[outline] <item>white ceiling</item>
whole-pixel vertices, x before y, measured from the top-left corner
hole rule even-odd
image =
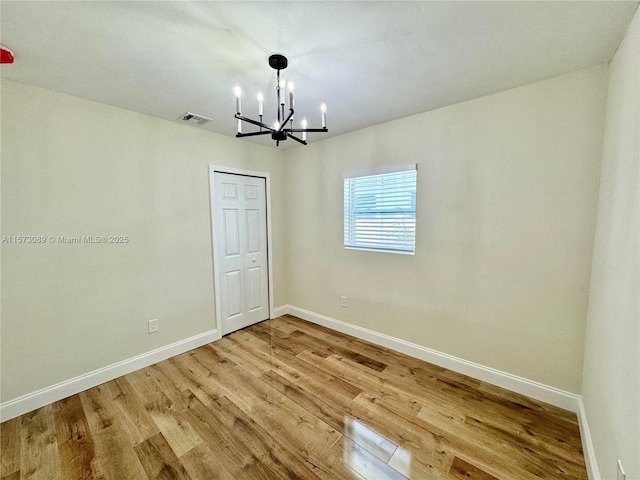
[[[84,1],[33,2],[1,0],[0,43],[14,51],[15,64],[1,66],[2,77],[39,86],[171,120],[188,111],[214,119],[202,128],[232,136],[235,132],[233,86],[243,86],[243,114],[257,115],[257,91],[265,93],[265,118],[275,117],[275,74],[266,61],[270,53],[281,52],[289,58],[289,68],[283,73],[296,84],[296,118],[306,116],[313,128],[320,124],[319,104],[326,101],[329,134],[308,134],[309,141],[320,139],[555,76],[611,60],[639,2],[457,2],[365,2],[299,2]],[[263,137],[249,140],[272,145],[272,140]],[[299,145],[289,140],[284,147]]]

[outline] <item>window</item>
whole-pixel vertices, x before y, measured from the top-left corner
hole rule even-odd
[[[415,250],[415,227],[417,164],[407,166],[391,167],[359,172],[345,173],[344,178],[344,246],[348,248],[366,249],[389,252],[414,254]]]

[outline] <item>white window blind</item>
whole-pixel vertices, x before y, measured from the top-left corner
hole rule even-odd
[[[416,195],[417,165],[413,165],[385,168],[360,172],[345,173],[344,178],[344,246],[348,248],[368,249],[402,253],[415,253]]]

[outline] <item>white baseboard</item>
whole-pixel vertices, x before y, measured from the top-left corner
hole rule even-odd
[[[579,423],[582,446],[589,480],[601,480],[601,478],[595,455],[595,451],[591,436],[584,405],[582,398],[579,398],[579,410],[577,413]]]
[[[286,306],[282,306],[274,308],[272,318],[276,318],[280,316],[284,315],[288,313],[288,305],[284,305]]]
[[[5,421],[91,388],[129,373],[217,340],[220,336],[217,330],[212,330],[159,348],[90,372],[0,404],[0,421]]]
[[[287,313],[309,321],[391,349],[425,361],[474,378],[567,410],[578,414],[580,396],[531,380],[472,362],[391,336],[328,317],[323,315],[290,305],[285,305],[273,310],[281,315]]]

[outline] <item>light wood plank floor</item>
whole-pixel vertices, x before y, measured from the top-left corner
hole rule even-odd
[[[98,479],[109,480],[184,479],[437,479],[587,479],[576,418],[574,414],[292,317],[285,316],[241,330],[210,344],[117,379],[1,424],[1,479]]]

